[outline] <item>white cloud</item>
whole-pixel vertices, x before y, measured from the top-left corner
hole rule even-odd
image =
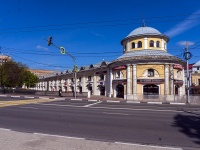
[[[186,46],[186,42],[189,46],[196,44],[194,42],[188,41],[181,41],[176,44],[183,46]]]
[[[198,14],[200,13],[200,9],[198,10],[191,15],[183,21],[179,23],[172,28],[166,32],[164,33],[170,37],[173,37],[182,33],[200,24],[199,20],[195,18],[197,18],[197,15],[194,14]]]
[[[105,39],[105,36],[94,32],[92,31],[90,32],[94,35]]]
[[[41,50],[48,51],[48,48],[40,46],[41,45],[37,45],[36,48]]]

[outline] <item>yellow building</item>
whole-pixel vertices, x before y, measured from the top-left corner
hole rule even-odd
[[[67,72],[64,74],[55,76],[41,80],[41,82],[37,84],[45,86],[50,90],[56,90],[56,91],[60,88],[67,92],[74,91],[74,87],[76,90],[78,92],[86,92],[91,91],[93,95],[104,95],[110,97],[118,97],[123,98],[127,100],[135,100],[133,101],[142,100],[151,100],[158,99],[163,101],[167,100],[170,101],[174,100],[175,95],[181,96],[185,95],[184,72],[183,66],[185,63],[184,61],[172,55],[167,52],[167,44],[169,40],[169,37],[160,33],[159,31],[151,27],[144,26],[134,29],[128,36],[124,38],[121,42],[123,49],[123,53],[120,57],[113,61],[108,63],[104,61],[98,64],[85,67],[80,67],[80,69],[77,73],[77,87],[75,88],[74,85],[75,80],[72,72]]]

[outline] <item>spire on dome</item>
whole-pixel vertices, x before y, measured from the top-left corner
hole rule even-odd
[[[144,19],[143,18],[143,22],[142,27],[146,27]]]

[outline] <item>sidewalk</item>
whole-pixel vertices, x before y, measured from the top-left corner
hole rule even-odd
[[[13,131],[2,129],[0,129],[0,135],[1,133],[0,140],[1,150],[182,150],[182,148],[163,147],[159,146],[147,145],[133,144],[114,142],[106,142],[87,140],[83,138],[67,137],[64,136],[48,135],[37,133],[25,133]]]

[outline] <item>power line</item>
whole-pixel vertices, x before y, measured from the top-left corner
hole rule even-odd
[[[48,27],[61,26],[77,25],[92,24],[108,23],[117,22],[124,21],[122,22],[127,21],[142,20],[145,18],[137,18],[133,19],[127,18],[129,19],[125,19],[109,20],[96,21],[82,22],[70,23],[58,24],[54,24],[39,26],[33,26],[13,28],[0,28],[0,30],[12,30],[17,29],[32,28],[44,28]],[[164,18],[176,17],[179,16],[178,17],[182,16],[186,16],[190,15],[191,17],[191,14],[177,14],[178,15],[165,16],[160,16],[150,17],[146,17],[145,20],[151,19]],[[199,16],[200,14],[196,13],[197,14],[192,14],[194,16]]]
[[[122,23],[120,24],[115,24],[101,25],[85,26],[72,27],[60,28],[44,29],[32,30],[16,31],[1,32],[0,34],[13,33],[29,32],[45,31],[61,30],[77,29],[92,28],[108,27],[116,27],[121,26],[134,24],[132,23]],[[200,19],[200,18],[194,18],[192,19],[185,19],[169,20],[165,20],[150,22],[145,22],[150,24],[152,23],[165,22],[179,21],[186,20],[195,20]],[[140,24],[142,23],[133,23],[135,24]]]

